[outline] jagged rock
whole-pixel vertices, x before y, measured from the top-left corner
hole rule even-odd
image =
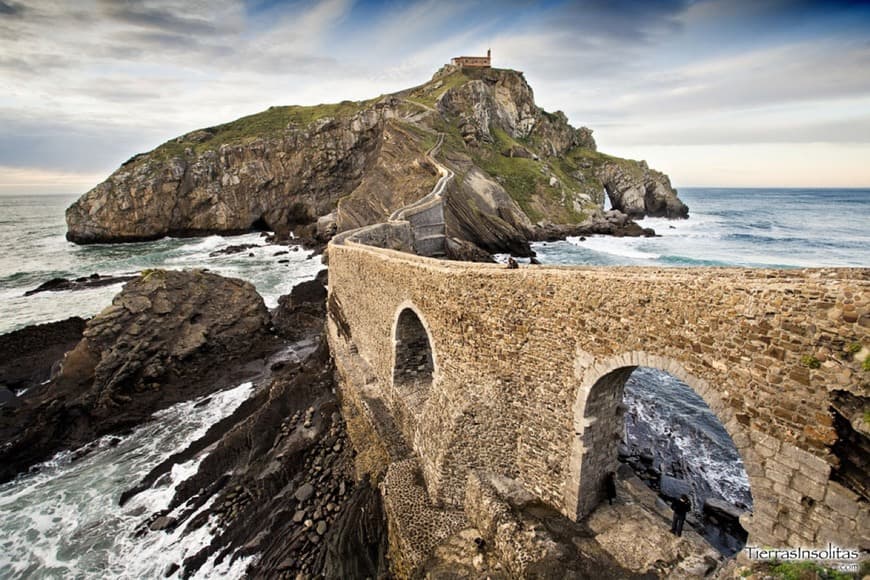
[[[447,249],[447,258],[453,260],[484,263],[496,263],[492,255],[471,242],[452,237],[447,239],[446,247]]]
[[[618,207],[630,216],[653,215],[684,218],[687,212],[665,176],[638,163],[599,154],[590,129],[572,127],[563,112],[548,113],[539,108],[522,73],[503,69],[461,70],[450,68],[438,72],[430,83],[371,101],[309,107],[279,107],[220,126],[193,132],[131,159],[67,210],[68,239],[80,243],[147,240],[169,235],[198,235],[272,229],[280,240],[292,233],[308,247],[323,243],[336,233],[386,220],[394,211],[427,195],[440,176],[427,153],[442,134],[445,138],[436,156],[458,176],[443,194],[447,235],[467,241],[486,251],[531,256],[528,241],[533,227],[574,225],[600,212],[605,187]]]
[[[722,519],[738,522],[741,515],[743,515],[746,511],[723,500],[715,498],[708,498],[704,504],[704,512],[712,514]]]
[[[252,340],[267,329],[269,317],[262,299],[250,283],[198,270],[180,272],[157,270],[145,272],[139,279],[127,284],[111,305],[89,322],[83,334],[84,338],[66,358],[61,367],[61,378],[78,379],[91,377],[98,390],[96,406],[111,405],[111,399],[120,394],[135,392],[143,383],[159,380],[207,348],[212,353],[244,352]]]
[[[269,315],[262,299],[250,283],[201,271],[158,271],[149,271],[126,285],[109,306],[87,323],[81,340],[63,359],[58,373],[49,384],[28,395],[14,414],[0,416],[0,440],[9,442],[0,451],[0,483],[58,450],[79,447],[102,435],[137,424],[168,405],[235,384],[257,372],[259,367],[247,367],[246,362],[259,359],[258,352],[268,340]],[[235,359],[235,369],[221,369],[220,364]]]
[[[688,482],[685,480],[666,475],[662,475],[660,481],[660,493],[664,496],[670,499],[677,499],[684,494],[691,497],[691,488]]]
[[[288,339],[295,340],[322,327],[325,314],[326,286],[328,275],[328,270],[322,270],[314,280],[301,283],[295,286],[288,295],[281,296],[278,301],[278,305],[272,314],[272,322],[277,332]]]
[[[224,255],[230,255],[239,253],[253,248],[260,247],[256,244],[240,244],[238,245],[231,245],[227,247],[220,250],[214,251],[209,254],[210,257],[214,257]]]
[[[252,140],[234,141],[224,136],[247,129],[250,117],[209,130],[209,135],[189,134],[130,161],[67,209],[68,239],[77,243],[152,240],[168,235],[198,235],[268,229],[285,232],[300,224],[307,224],[334,209],[337,200],[352,192],[362,179],[364,169],[375,155],[378,138],[387,119],[394,116],[396,103],[387,98],[372,104],[345,103],[308,109],[295,107],[274,108],[261,114],[276,130],[252,135]]]
[[[176,521],[172,518],[167,516],[161,516],[152,521],[148,528],[152,531],[159,531],[164,530],[174,525]]]
[[[638,218],[646,216],[676,218],[688,218],[688,206],[678,199],[676,192],[671,186],[669,178],[663,173],[650,169],[644,161],[617,160],[604,163],[596,172],[606,190],[614,208],[634,218]]]
[[[14,391],[36,387],[51,378],[52,369],[62,358],[65,353],[75,347],[81,338],[85,325],[85,320],[77,316],[61,321],[31,326],[0,336],[0,383]]]
[[[24,296],[30,296],[38,293],[50,291],[65,291],[82,290],[116,284],[129,281],[137,277],[132,275],[128,276],[111,276],[95,273],[89,276],[77,278],[73,280],[62,278],[54,278],[42,284],[36,288],[25,292]]]

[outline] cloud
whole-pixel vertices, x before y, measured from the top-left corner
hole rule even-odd
[[[248,0],[46,0],[30,4],[0,0],[0,127],[0,165],[87,172],[112,169],[129,156],[198,127],[214,125],[276,105],[363,99],[421,83],[452,56],[491,49],[496,65],[524,70],[541,107],[564,110],[574,123],[591,126],[603,148],[748,143],[866,143],[870,136],[866,111],[870,102],[870,46],[863,32],[870,21],[867,10],[849,1],[823,7],[805,1],[775,0],[720,2],[711,0],[505,1],[496,10],[484,0],[398,0],[384,3],[361,0],[296,0],[291,2]]]
[[[205,13],[185,14],[181,12],[183,4],[168,2],[163,2],[159,5],[146,6],[144,2],[133,0],[102,0],[100,4],[103,12],[107,17],[119,23],[159,31],[163,33],[174,33],[187,36],[210,35],[215,35],[221,32],[216,20]]]
[[[102,180],[105,176],[100,173],[91,173],[9,166],[0,166],[0,195],[17,195],[35,193],[52,193],[57,194],[84,193]]]

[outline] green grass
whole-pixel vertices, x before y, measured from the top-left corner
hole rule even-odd
[[[456,72],[426,84],[412,92],[406,99],[429,107],[434,107],[437,101],[444,93],[469,81],[472,78],[461,71]],[[440,81],[444,83],[436,89],[435,86]]]
[[[215,150],[225,144],[244,144],[259,138],[272,138],[280,136],[291,125],[305,126],[320,119],[328,117],[350,117],[378,99],[363,102],[345,101],[339,103],[310,106],[279,106],[220,125],[193,132],[187,135],[207,134],[206,138],[201,140],[182,137],[166,142],[153,151],[149,157],[164,160],[184,154],[185,149],[190,148],[197,154],[209,150]]]
[[[812,369],[817,369],[821,367],[821,363],[815,356],[809,355],[803,355],[801,358],[801,364],[806,367]]]
[[[502,151],[521,145],[521,142],[513,138],[502,130],[493,128],[492,132],[494,143],[488,146],[484,145],[474,157],[476,164],[492,176],[497,178],[505,189],[532,221],[538,222],[544,217],[541,207],[547,208],[547,214],[558,206],[563,215],[554,217],[559,221],[579,223],[588,217],[584,212],[575,210],[573,194],[582,193],[589,194],[592,200],[597,193],[596,187],[601,187],[600,182],[589,172],[583,171],[587,181],[581,182],[572,177],[571,173],[580,167],[569,159],[549,158],[546,163],[550,173],[543,172],[544,163],[530,159],[516,157],[512,158],[501,155]],[[556,188],[549,185],[550,174],[561,182],[564,189]],[[531,145],[530,140],[525,140],[524,145]]]
[[[783,580],[852,580],[854,576],[831,569],[823,567],[813,562],[806,561],[804,562],[784,562],[773,565],[770,570],[775,578]]]
[[[475,163],[492,176],[498,179],[510,196],[533,221],[538,221],[543,218],[543,214],[533,206],[534,198],[539,186],[545,182],[547,178],[542,174],[540,163],[531,159],[516,157],[512,158],[503,156],[500,152],[512,146],[515,142],[503,131],[495,128],[492,132],[495,142],[493,146],[484,148],[482,152],[475,156]]]
[[[418,125],[411,123],[400,121],[396,121],[402,127],[412,133],[421,140],[425,151],[429,151],[437,144],[439,136],[436,131],[428,131]]]

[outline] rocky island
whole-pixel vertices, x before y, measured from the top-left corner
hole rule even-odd
[[[83,244],[258,231],[328,247],[329,272],[293,288],[270,313],[251,284],[204,271],[148,270],[130,279],[109,307],[93,318],[25,329],[0,340],[0,348],[28,363],[0,366],[0,382],[28,391],[0,402],[0,481],[7,481],[63,449],[85,458],[99,436],[120,436],[171,404],[209,395],[247,380],[257,385],[251,398],[120,494],[121,505],[165,482],[175,467],[196,456],[203,459],[160,511],[138,514],[136,537],[213,529],[207,545],[166,567],[164,577],[190,577],[210,561],[255,557],[246,572],[252,577],[310,578],[735,577],[742,573],[692,529],[679,539],[666,529],[672,511],[635,474],[663,478],[661,473],[617,463],[625,380],[639,365],[667,370],[684,381],[709,404],[745,460],[756,503],[752,512],[713,502],[706,509],[759,542],[795,545],[825,537],[866,548],[866,455],[845,450],[867,448],[866,397],[868,274],[865,270],[780,271],[696,268],[689,273],[638,268],[581,269],[488,265],[492,252],[532,257],[530,242],[584,234],[653,235],[632,220],[650,215],[681,219],[689,214],[665,175],[640,162],[599,153],[591,132],[537,106],[522,73],[487,66],[456,59],[420,86],[367,101],[305,107],[281,107],[181,136],[129,161],[67,209],[68,240]],[[249,243],[213,252],[212,257],[239,254],[258,246]],[[73,290],[78,281],[55,280],[42,290]],[[616,502],[604,502],[602,483],[611,476]],[[808,332],[806,314],[816,308],[821,321]]]
[[[533,92],[522,73],[511,70],[447,65],[423,85],[371,100],[310,107],[281,106],[222,125],[191,132],[125,162],[116,172],[73,204],[67,211],[68,239],[78,243],[141,241],[165,237],[271,230],[285,236],[327,239],[333,234],[383,221],[397,210],[427,195],[437,179],[437,171],[426,154],[442,139],[438,159],[458,176],[445,192],[446,235],[488,251],[531,255],[528,240],[548,239],[569,234],[626,232],[630,235],[643,235],[641,228],[626,228],[626,219],[647,216],[686,217],[689,209],[680,201],[667,176],[648,167],[646,163],[617,158],[598,151],[590,129],[572,127],[562,112],[548,113],[535,104]],[[617,214],[606,215],[602,209],[606,194]]]

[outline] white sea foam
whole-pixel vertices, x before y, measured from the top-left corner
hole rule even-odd
[[[247,383],[212,396],[208,404],[196,408],[197,401],[181,403],[155,414],[153,421],[142,426],[113,447],[111,436],[101,439],[92,453],[71,463],[72,452],[62,452],[39,466],[36,472],[0,486],[0,578],[46,578],[69,577],[105,578],[160,578],[170,563],[179,563],[208,544],[214,531],[214,521],[189,535],[183,535],[183,528],[169,532],[150,532],[138,538],[132,534],[152,512],[166,508],[179,484],[195,473],[206,452],[173,468],[168,478],[162,479],[160,484],[137,495],[122,508],[117,504],[120,492],[134,485],[157,464],[205,434],[212,424],[229,414],[251,395],[254,385]],[[226,562],[221,568],[210,564],[210,568],[227,574],[220,577],[240,577],[245,565]]]
[[[577,245],[596,252],[618,256],[638,260],[654,260],[659,259],[660,255],[649,250],[649,243],[646,238],[617,238],[610,236],[591,236],[582,241],[577,237],[568,237],[567,241],[573,245]]]
[[[664,372],[644,368],[636,371],[626,389],[626,400],[637,424],[648,428],[654,441],[660,445],[670,440],[676,448],[675,456],[668,459],[683,465],[688,474],[693,487],[704,486],[711,491],[702,495],[721,498],[733,504],[745,504],[750,501],[749,481],[742,461],[736,449],[724,429],[715,427],[719,422],[702,400],[691,392],[690,388],[674,377]]]

